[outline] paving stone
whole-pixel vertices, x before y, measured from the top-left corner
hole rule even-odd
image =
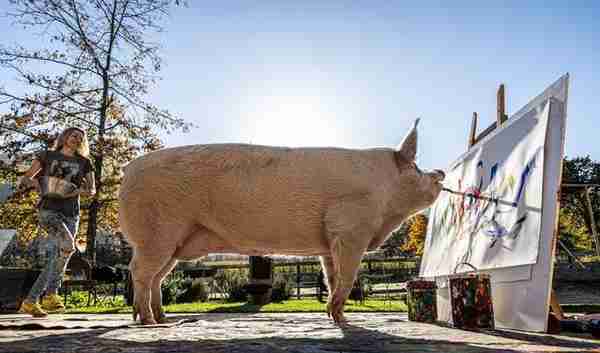
[[[150,352],[213,353],[227,352],[256,353],[268,352],[305,353],[361,352],[460,352],[475,353],[508,352],[600,352],[600,341],[592,339],[590,335],[568,336],[558,336],[503,330],[476,332],[455,329],[437,325],[409,322],[403,313],[347,313],[350,324],[345,328],[336,327],[324,313],[258,314],[217,314],[169,315],[169,324],[153,327],[143,327],[132,322],[131,315],[52,315],[47,319],[33,319],[23,315],[0,315],[0,352],[22,353],[29,352],[141,353]]]

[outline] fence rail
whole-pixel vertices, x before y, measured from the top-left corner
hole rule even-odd
[[[420,258],[403,258],[373,259],[366,259],[362,261],[358,276],[360,289],[366,283],[371,288],[370,293],[388,295],[405,291],[405,282],[419,275]],[[273,272],[275,276],[282,276],[292,284],[293,296],[299,299],[305,297],[317,297],[321,300],[327,290],[325,285],[320,262],[315,260],[306,260],[290,262],[277,262],[273,264]],[[582,281],[600,284],[600,261],[586,262],[586,269],[580,269],[561,261],[555,266],[554,277],[555,284]],[[245,263],[229,264],[205,264],[198,266],[184,266],[175,271],[190,277],[212,277],[219,271],[239,271],[243,277],[247,278],[249,271],[249,264]]]
[[[397,257],[399,258],[375,259],[366,259],[362,261],[359,273],[360,278],[367,281],[371,285],[384,285],[384,289],[373,290],[374,293],[395,293],[404,291],[404,282],[418,276],[420,262],[420,258]],[[294,293],[296,298],[311,296],[319,296],[326,292],[323,281],[320,262],[316,260],[304,260],[291,262],[277,262],[273,264],[275,274],[282,274],[294,282]],[[587,281],[596,281],[600,283],[600,262],[586,262],[587,270],[582,270],[561,262],[555,267],[554,282],[583,280]],[[220,270],[231,270],[248,271],[250,265],[242,263],[238,264],[203,264],[202,267],[215,271]]]
[[[403,288],[390,288],[395,284],[400,284],[418,275],[420,258],[396,257],[382,259],[376,258],[364,259],[359,270],[360,283],[366,283],[370,286],[385,284],[384,292],[389,293],[403,291]],[[293,293],[296,298],[317,296],[321,300],[323,294],[327,292],[321,267],[320,260],[296,260],[294,261],[282,261],[273,263],[273,274],[284,276],[286,280],[293,283]],[[225,264],[214,264],[206,263],[199,266],[184,266],[178,270],[191,277],[211,277],[218,271],[236,271],[249,272],[249,263]],[[371,290],[371,293],[383,292],[380,290]]]

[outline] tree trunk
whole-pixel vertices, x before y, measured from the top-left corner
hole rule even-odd
[[[103,139],[106,128],[106,119],[107,109],[109,105],[109,84],[108,69],[110,66],[110,54],[103,77],[103,93],[101,107],[99,112],[100,118],[98,126],[98,133],[97,140],[99,145],[98,148],[98,154],[95,159],[94,168],[96,189],[96,193],[90,206],[89,213],[89,218],[87,236],[87,254],[94,266],[96,263],[96,248],[95,243],[97,232],[98,213],[100,208],[99,197],[101,193],[102,185],[103,157],[104,153],[104,143]]]
[[[86,252],[91,263],[94,265],[96,264],[96,249],[95,242],[97,231],[97,220],[98,208],[99,210],[97,199],[94,199],[91,203],[89,209],[89,216],[87,232],[87,237]]]

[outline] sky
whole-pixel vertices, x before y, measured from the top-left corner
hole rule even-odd
[[[570,73],[570,80],[565,153],[569,157],[590,155],[593,160],[600,160],[600,145],[597,141],[596,112],[600,111],[600,71],[595,64],[600,60],[600,1],[500,1],[495,3],[478,1],[269,1],[221,1],[213,3],[189,0],[189,7],[174,7],[165,24],[166,31],[159,35],[164,63],[160,81],[152,89],[148,100],[197,125],[188,133],[161,134],[166,147],[194,144],[233,142],[294,146],[331,146],[351,148],[394,147],[400,142],[417,117],[421,118],[417,161],[421,167],[445,169],[466,150],[472,113],[479,112],[479,132],[496,120],[496,90],[501,82],[506,85],[507,113],[512,114],[565,73]],[[24,44],[31,40],[31,33],[14,31],[7,18],[0,18],[0,31],[12,34],[0,40],[6,45],[8,37]],[[8,85],[10,76],[0,70],[0,84]]]

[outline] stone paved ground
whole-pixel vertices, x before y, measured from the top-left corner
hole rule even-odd
[[[82,352],[89,353],[130,352],[134,353],[157,352],[210,353],[231,352],[249,353],[268,352],[326,353],[339,352],[511,352],[600,352],[600,341],[594,340],[589,336],[557,336],[509,331],[472,332],[433,325],[408,322],[405,313],[353,313],[347,314],[351,324],[348,328],[338,328],[322,313],[308,314],[219,314],[169,315],[170,324],[162,327],[142,327],[132,324],[130,315],[53,315],[48,319],[33,319],[20,315],[0,315],[0,352]]]

